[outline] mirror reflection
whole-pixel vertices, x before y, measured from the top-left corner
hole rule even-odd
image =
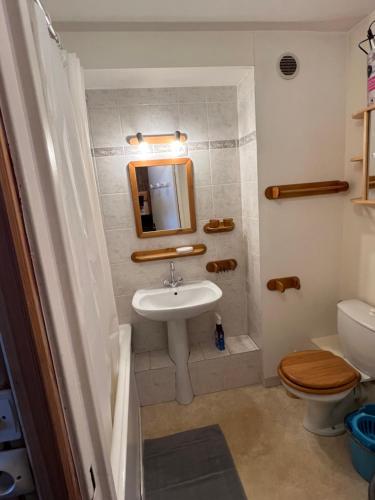
[[[375,199],[375,110],[369,113],[369,131],[368,154],[368,199]]]
[[[195,215],[191,159],[186,158],[170,159],[133,162],[129,164],[129,169],[131,186],[137,233],[141,237],[148,237],[168,235],[184,232],[195,232]]]

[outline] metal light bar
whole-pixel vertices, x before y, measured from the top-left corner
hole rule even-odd
[[[172,143],[178,141],[182,143],[187,141],[187,134],[177,131],[173,134],[155,135],[143,135],[140,131],[136,135],[128,136],[126,141],[131,145],[138,145],[142,143],[155,144],[159,144]]]

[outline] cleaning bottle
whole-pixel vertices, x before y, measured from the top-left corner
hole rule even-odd
[[[222,351],[225,350],[224,330],[223,329],[222,324],[222,320],[221,316],[217,313],[215,313],[216,320],[215,339],[215,343],[217,348]]]

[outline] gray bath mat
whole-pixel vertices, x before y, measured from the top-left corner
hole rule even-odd
[[[218,424],[156,439],[145,440],[144,447],[144,462],[145,500],[247,500],[224,436]]]

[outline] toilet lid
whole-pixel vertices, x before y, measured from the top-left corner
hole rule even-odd
[[[286,383],[290,382],[299,387],[318,391],[331,389],[335,392],[342,388],[343,390],[356,385],[360,378],[360,374],[343,359],[328,351],[316,350],[311,350],[292,353],[283,358],[279,366],[279,373]]]

